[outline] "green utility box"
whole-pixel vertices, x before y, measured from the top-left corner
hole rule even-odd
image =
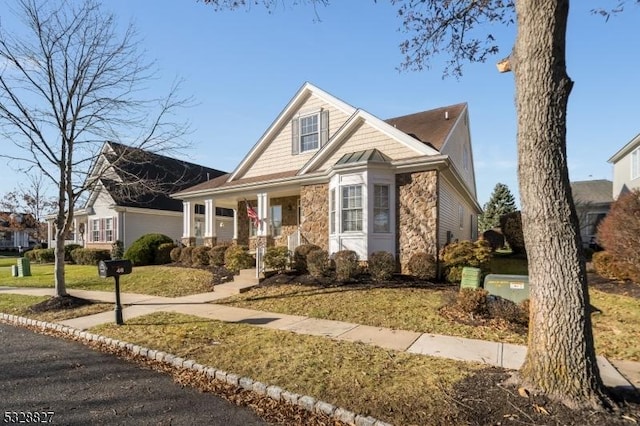
[[[461,284],[461,288],[479,288],[481,285],[481,271],[479,268],[469,267],[464,267],[462,271]]]
[[[17,259],[18,276],[23,277],[27,276],[31,276],[30,267],[30,262],[28,258],[24,257]]]
[[[511,301],[515,303],[519,303],[524,300],[529,299],[529,281],[527,275],[512,275],[490,274],[485,277],[484,284],[484,289],[491,295],[498,296]]]

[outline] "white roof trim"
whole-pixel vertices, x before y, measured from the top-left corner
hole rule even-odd
[[[615,163],[617,162],[632,151],[637,147],[640,147],[640,134],[638,134],[629,142],[622,148],[611,157],[608,161],[610,163]]]
[[[301,103],[305,100],[307,96],[314,95],[320,98],[324,101],[334,106],[342,111],[347,115],[352,115],[356,109],[352,106],[331,95],[308,82],[306,82],[298,91],[283,110],[258,141],[239,164],[229,177],[228,182],[235,180],[244,172],[248,169],[251,164],[256,160],[277,132],[289,119],[294,110],[300,107]]]
[[[424,155],[439,155],[438,151],[408,135],[382,120],[363,110],[358,109],[332,137],[329,142],[308,161],[299,171],[297,175],[302,175],[312,170],[326,160],[340,145],[346,134],[358,123],[364,122],[395,140],[414,150],[417,154]]]

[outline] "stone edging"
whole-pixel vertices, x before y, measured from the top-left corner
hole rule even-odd
[[[171,354],[80,330],[69,326],[21,317],[0,312],[0,320],[7,323],[16,325],[36,327],[47,330],[51,330],[70,335],[86,341],[98,342],[109,346],[127,351],[134,355],[142,356],[152,360],[163,362],[177,368],[183,368],[206,374],[210,379],[233,385],[280,402],[284,402],[295,405],[307,411],[326,415],[331,418],[354,426],[392,426],[392,425],[369,416],[364,416],[320,400],[310,396],[293,393],[274,385],[270,385],[242,376],[200,364],[193,360],[186,360]]]

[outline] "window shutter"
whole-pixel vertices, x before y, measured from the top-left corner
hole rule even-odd
[[[99,241],[105,241],[105,221],[104,219],[100,219],[100,236]]]
[[[292,121],[292,154],[296,156],[299,152],[299,119],[295,117]]]
[[[322,147],[328,142],[329,131],[328,127],[329,123],[329,110],[322,110],[320,116],[320,147]]]

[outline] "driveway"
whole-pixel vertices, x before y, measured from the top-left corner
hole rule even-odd
[[[267,425],[248,408],[237,406],[213,395],[203,393],[191,388],[183,388],[166,375],[142,368],[110,355],[94,351],[79,343],[38,334],[25,329],[0,323],[0,414],[3,418],[0,422],[21,421],[26,422],[28,416],[38,412],[41,420],[51,415],[52,423],[70,425],[106,424],[167,425],[188,425],[201,424],[224,425]]]

